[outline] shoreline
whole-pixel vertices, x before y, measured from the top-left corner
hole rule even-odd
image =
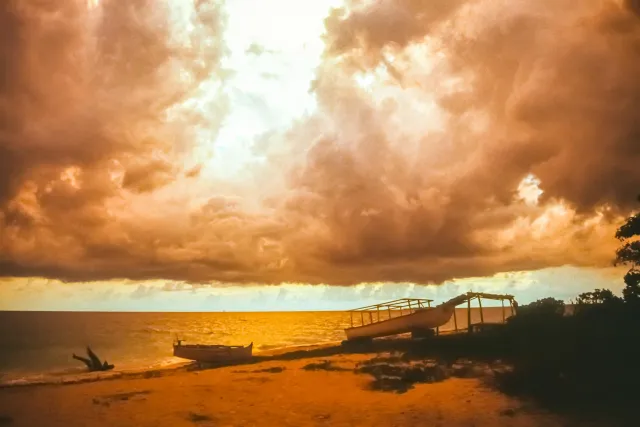
[[[423,348],[422,340],[415,340],[405,334],[392,337],[385,337],[374,340],[368,344],[353,343],[347,346],[343,345],[344,341],[321,342],[313,344],[306,344],[292,345],[255,351],[251,360],[236,363],[213,365],[204,364],[205,368],[198,368],[197,362],[183,359],[166,365],[125,368],[118,370],[116,365],[116,370],[100,372],[76,372],[66,375],[56,375],[52,373],[35,373],[26,377],[8,380],[0,381],[0,389],[33,387],[51,385],[70,385],[75,384],[107,381],[121,379],[150,378],[203,369],[218,369],[230,366],[250,365],[263,362],[283,360],[281,361],[304,359],[316,357],[329,357],[338,355],[387,353],[392,352],[405,352]],[[446,334],[441,336],[438,342],[463,339],[467,340],[466,334]]]
[[[54,385],[68,385],[122,379],[129,379],[155,377],[186,371],[195,366],[196,362],[184,359],[162,366],[157,366],[134,368],[127,368],[120,370],[115,369],[111,371],[96,372],[82,371],[65,374],[48,372],[28,374],[19,378],[4,380],[0,377],[0,389],[21,388]],[[264,359],[302,351],[310,351],[328,348],[340,345],[340,340],[324,343],[295,345],[275,348],[254,352],[252,361],[225,366],[237,366],[258,363]]]
[[[605,423],[585,423],[584,418],[575,424],[566,424],[582,417],[580,413],[556,411],[529,396],[510,392],[501,386],[505,377],[514,372],[513,366],[496,358],[462,358],[438,357],[417,352],[412,339],[380,340],[372,345],[355,348],[334,343],[294,346],[261,351],[248,361],[224,365],[199,365],[189,361],[175,365],[152,369],[142,369],[103,373],[88,373],[80,377],[44,382],[0,385],[0,419],[9,419],[12,425],[84,426],[89,425],[166,425],[161,415],[176,420],[170,425],[192,425],[199,420],[213,420],[211,425],[266,425],[377,425],[379,418],[397,426],[433,425],[462,426],[521,426],[612,425],[610,415],[596,416]],[[41,412],[53,411],[54,418],[43,420]],[[221,414],[220,404],[228,411]],[[433,401],[439,409],[434,412]],[[322,398],[316,402],[318,392]],[[22,419],[23,424],[13,422]]]

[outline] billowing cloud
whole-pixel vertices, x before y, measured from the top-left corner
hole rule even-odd
[[[223,74],[220,65],[224,47],[218,36],[225,20],[216,3],[203,1],[191,6],[168,4],[152,8],[149,2],[137,0],[131,2],[103,1],[96,7],[87,7],[87,1],[45,2],[24,2],[11,0],[0,6],[0,61],[3,65],[0,92],[0,226],[2,234],[0,265],[4,275],[40,275],[73,279],[77,270],[95,271],[99,277],[111,274],[100,270],[118,266],[111,258],[135,256],[123,216],[115,211],[129,208],[132,195],[156,191],[173,182],[181,164],[192,148],[190,129],[201,121],[216,122],[224,112],[216,103],[209,104],[206,117],[182,105],[201,89],[202,82]],[[175,22],[182,20],[191,27],[186,33]]]
[[[12,0],[0,9],[2,79],[0,85],[0,272],[6,276],[42,276],[66,280],[159,279],[194,282],[279,283],[441,282],[456,277],[489,276],[501,271],[530,270],[558,265],[609,266],[616,243],[613,237],[617,221],[633,209],[640,183],[640,18],[638,1],[550,0],[540,2],[485,0],[419,2],[414,0],[351,2],[327,14],[324,52],[319,53],[311,86],[315,106],[292,115],[287,126],[272,117],[285,100],[250,88],[254,80],[235,88],[224,65],[227,56],[224,7],[214,2],[120,2],[104,0],[94,9],[81,1],[32,6]],[[252,62],[237,74],[286,73],[276,48],[249,39],[238,47]],[[274,127],[260,128],[243,114],[252,108]],[[241,154],[247,158],[239,167],[229,167]],[[296,34],[284,34],[278,41],[287,44]],[[236,144],[219,147],[220,141],[230,139]]]

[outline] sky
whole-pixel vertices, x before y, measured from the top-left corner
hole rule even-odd
[[[623,272],[611,267],[616,248],[615,229],[639,207],[640,179],[640,2],[636,0],[430,0],[317,0],[312,2],[239,0],[128,0],[7,1],[0,9],[0,309],[119,310],[260,310],[341,309],[400,296],[444,298],[473,288],[509,292],[526,301],[547,295],[565,299],[600,286],[620,291]]]

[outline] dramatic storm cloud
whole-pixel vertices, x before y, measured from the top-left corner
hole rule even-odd
[[[232,6],[213,1],[65,1],[35,2],[12,0],[0,5],[0,275],[39,276],[73,281],[117,278],[262,283],[294,282],[340,284],[386,281],[421,283],[570,264],[578,266],[609,266],[616,243],[613,229],[633,208],[640,185],[640,9],[638,1],[501,0],[357,1],[304,13],[275,1],[234,21]],[[263,23],[270,11],[287,22],[270,26]]]

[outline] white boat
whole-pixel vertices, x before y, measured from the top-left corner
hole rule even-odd
[[[422,307],[425,301],[428,305],[431,300],[403,299],[383,304],[352,310],[352,317],[360,311],[362,324],[345,329],[347,340],[355,340],[365,338],[374,338],[416,331],[422,331],[439,327],[447,323],[454,313],[455,305],[442,305],[435,307]],[[380,313],[388,318],[380,320]],[[408,302],[413,302],[414,306],[410,307]],[[368,319],[369,323],[365,324]],[[395,313],[397,317],[393,317]]]
[[[503,323],[506,319],[504,301],[508,301],[511,307],[511,315],[515,315],[517,304],[513,296],[482,293],[467,292],[437,306],[431,307],[432,300],[424,299],[412,299],[406,298],[355,309],[350,311],[351,315],[351,327],[344,329],[348,340],[369,339],[411,332],[423,332],[427,330],[438,328],[448,323],[452,316],[454,317],[455,331],[458,331],[457,322],[455,315],[455,307],[466,302],[468,306],[467,312],[468,316],[468,325],[473,327],[470,316],[471,310],[471,300],[477,298],[480,308],[481,325],[485,325],[482,309],[481,299],[502,300],[503,318]],[[356,321],[360,320],[360,325],[354,325],[354,316]]]
[[[214,363],[219,362],[230,362],[248,360],[252,358],[252,352],[253,342],[247,346],[204,345],[199,344],[191,345],[184,345],[180,339],[173,346],[173,356],[200,362]]]

